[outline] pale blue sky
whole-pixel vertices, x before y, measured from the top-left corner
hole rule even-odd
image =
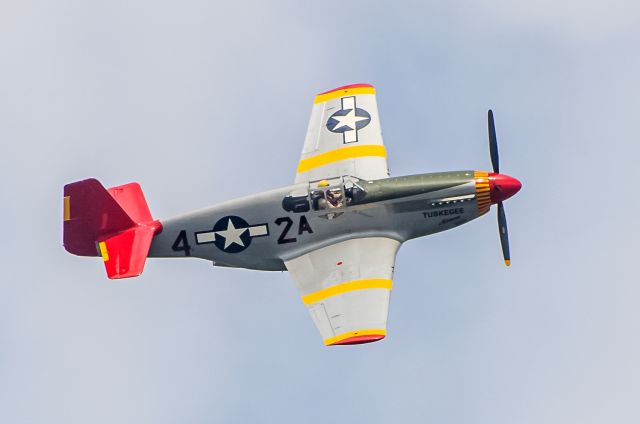
[[[299,422],[568,423],[637,423],[640,419],[640,321],[637,267],[639,226],[635,179],[640,136],[640,8],[635,1],[535,1],[253,2],[170,1],[23,1],[0,5],[0,176],[3,181],[0,299],[0,423],[266,423]],[[485,123],[487,108],[495,109],[503,172],[518,177],[525,186],[507,205],[513,262],[511,269],[503,267],[494,212],[456,230],[406,243],[398,255],[387,338],[373,345],[325,349],[287,274],[218,269],[197,260],[150,260],[142,278],[108,282],[101,261],[73,257],[61,245],[62,186],[92,175],[108,186],[140,181],[154,215],[161,218],[292,182],[315,93],[357,81],[375,84],[392,175],[448,170],[490,168]]]

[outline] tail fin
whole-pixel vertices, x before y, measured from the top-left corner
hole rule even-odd
[[[105,189],[97,179],[89,179],[68,184],[64,188],[64,228],[63,243],[66,250],[73,254],[83,256],[103,256],[108,277],[114,279],[138,276],[142,273],[153,235],[161,229],[161,222],[153,220],[140,186],[136,183]]]

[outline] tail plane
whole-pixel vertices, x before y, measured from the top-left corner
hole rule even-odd
[[[139,184],[135,182],[107,189],[96,179],[88,179],[64,185],[63,242],[65,249],[70,253],[81,256],[101,256],[104,261],[108,278],[116,279],[139,276],[143,271],[144,266],[154,234],[162,230],[160,222],[153,219]]]

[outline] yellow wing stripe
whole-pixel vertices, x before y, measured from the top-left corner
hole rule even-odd
[[[391,290],[392,286],[392,280],[388,279],[365,279],[361,280],[355,280],[335,285],[301,297],[305,305],[316,303],[324,299],[347,292],[366,289],[387,289]]]
[[[386,157],[386,148],[382,145],[360,145],[358,146],[352,146],[344,147],[326,152],[312,157],[300,160],[297,170],[298,173],[306,172],[312,169],[332,163],[343,160],[372,156],[382,157]]]
[[[363,330],[353,331],[341,334],[330,338],[324,339],[324,344],[328,346],[337,343],[341,341],[352,337],[373,335],[378,336],[386,336],[386,329],[369,329],[367,330]]]
[[[63,220],[66,221],[70,220],[70,196],[64,196],[63,209]]]
[[[314,100],[314,104],[325,102],[332,99],[348,96],[358,95],[365,94],[375,94],[375,87],[366,86],[364,87],[358,87],[341,89],[335,90],[330,92],[317,95]]]
[[[105,242],[99,242],[99,248],[104,262],[105,262],[109,261],[109,257],[107,249],[106,244]]]

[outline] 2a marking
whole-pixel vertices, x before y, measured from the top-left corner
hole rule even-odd
[[[289,232],[294,222],[290,217],[280,217],[275,220],[275,225],[282,226],[284,223],[284,227],[281,234],[277,239],[278,244],[285,244],[290,243],[297,242],[297,238],[293,237],[288,237]],[[313,231],[306,217],[302,215],[299,220],[298,229],[298,234],[299,236],[306,232],[312,234]]]

